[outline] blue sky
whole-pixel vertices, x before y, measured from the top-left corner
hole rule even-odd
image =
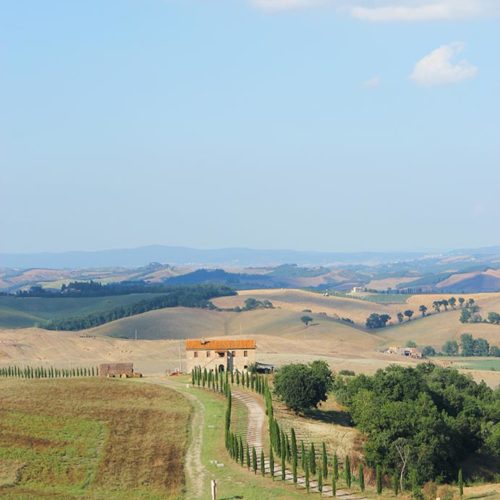
[[[500,244],[497,227],[500,216],[500,38],[498,1],[474,0],[95,0],[82,2],[18,0],[0,3],[0,252],[21,252],[130,247],[156,243],[209,248],[231,246],[328,250],[440,249]]]

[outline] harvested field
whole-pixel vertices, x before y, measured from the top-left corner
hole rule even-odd
[[[40,380],[21,381],[12,380],[0,380],[0,496],[4,498],[24,496],[31,497],[43,496],[73,498],[83,496],[95,498],[168,498],[182,497],[185,482],[184,461],[187,446],[189,421],[191,406],[185,398],[170,389],[124,381],[93,379],[48,381]]]

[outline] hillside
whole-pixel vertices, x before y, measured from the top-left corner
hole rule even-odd
[[[79,298],[63,297],[52,298],[30,297],[0,296],[0,328],[23,328],[32,327],[49,320],[59,319],[96,313],[122,306],[126,306],[157,295],[146,293],[115,296]]]

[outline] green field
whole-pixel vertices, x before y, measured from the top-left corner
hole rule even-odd
[[[455,358],[451,357],[449,358],[441,358],[454,363],[456,367],[465,369],[480,370],[496,371],[500,371],[500,358],[477,358],[479,357],[471,358]]]
[[[0,296],[0,328],[23,328],[32,327],[49,320],[60,319],[68,317],[82,316],[111,309],[116,307],[129,305],[158,295],[146,293],[115,296],[99,297],[72,298],[66,297],[53,298],[31,297]]]
[[[181,498],[185,487],[184,460],[187,445],[191,407],[187,400],[171,389],[119,380],[95,379],[65,380],[24,380],[0,380],[0,498],[78,498]]]

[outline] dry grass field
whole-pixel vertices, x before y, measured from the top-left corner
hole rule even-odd
[[[424,303],[432,312],[432,302],[450,296],[444,295],[416,295],[408,297],[407,302],[382,304],[354,298],[334,297],[306,291],[276,289],[243,291],[238,296],[216,299],[217,306],[228,307],[242,305],[247,297],[271,300],[276,309],[263,309],[238,313],[234,312],[179,308],[158,310],[108,323],[97,328],[80,332],[60,332],[31,329],[0,330],[0,364],[16,363],[55,364],[59,366],[89,366],[100,362],[117,361],[133,361],[137,369],[148,375],[176,369],[182,365],[183,339],[194,337],[211,338],[225,336],[236,338],[254,337],[257,341],[258,359],[278,366],[290,362],[306,362],[323,358],[336,370],[347,369],[368,373],[392,363],[413,364],[417,362],[400,357],[382,354],[383,348],[389,345],[403,345],[411,339],[420,346],[431,345],[439,349],[446,340],[458,339],[463,332],[488,339],[492,343],[500,344],[500,326],[487,324],[463,324],[459,322],[459,310],[443,312],[421,319],[417,306]],[[500,311],[500,293],[464,295],[475,299],[485,316],[490,311]],[[366,330],[363,323],[371,312],[388,313],[393,318],[391,327],[380,330]],[[475,378],[484,379],[493,386],[500,384],[500,371],[468,370]],[[397,325],[396,314],[408,308],[415,310],[414,320]],[[303,314],[310,314],[315,321],[306,328],[300,319]],[[357,322],[353,325],[334,320],[338,317],[349,317]],[[136,330],[138,341],[134,340]],[[303,313],[307,309],[313,313]]]
[[[117,380],[83,379],[46,381],[45,380],[0,380],[0,498],[78,498],[178,498],[182,496],[185,482],[184,473],[184,458],[187,446],[191,407],[187,400],[176,392],[166,388]]]

